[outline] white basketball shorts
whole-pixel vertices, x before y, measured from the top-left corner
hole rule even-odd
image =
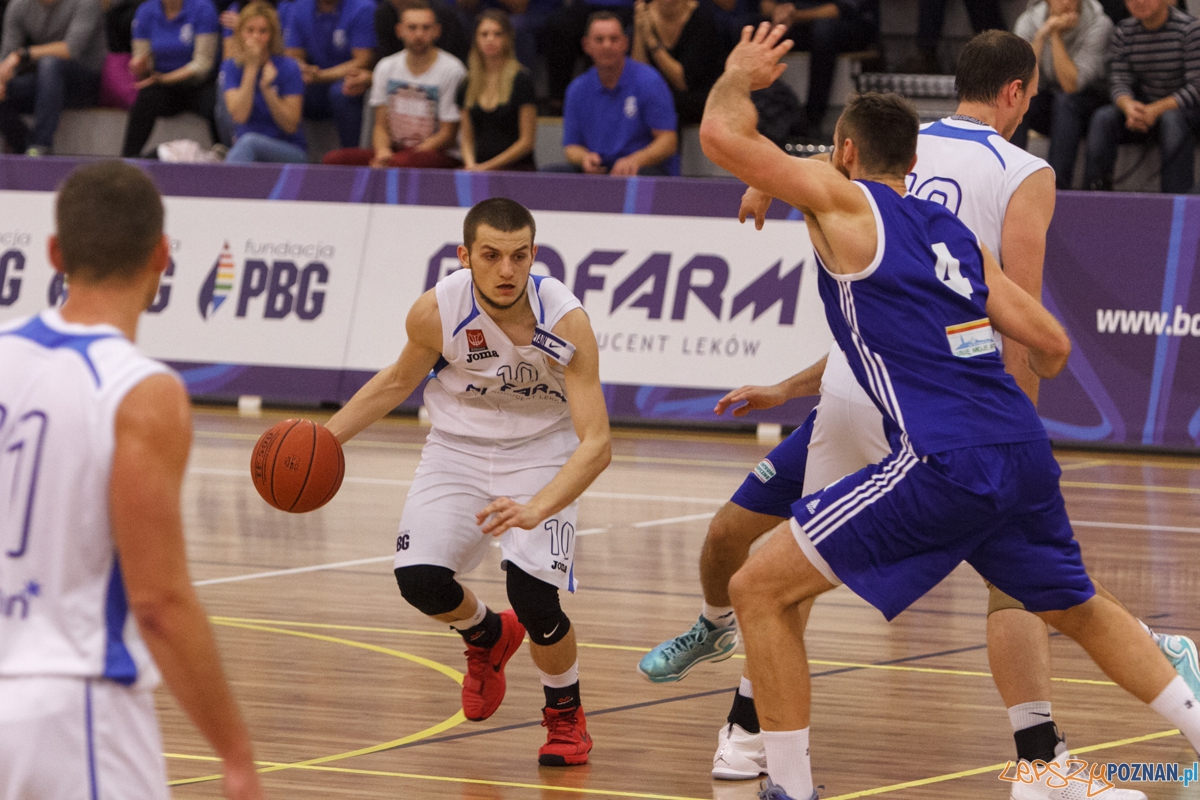
[[[819,402],[807,453],[803,494],[807,496],[871,464],[877,463],[890,454],[891,449],[884,433],[882,415],[863,390],[855,383],[851,397],[841,397],[829,392],[823,393]]]
[[[151,690],[127,688],[111,681],[61,677],[0,677],[0,800],[169,800],[161,742]]]
[[[508,497],[521,504],[528,501],[552,480],[579,444],[572,430],[561,429],[531,440],[510,444],[455,436],[431,430],[402,512],[394,562],[396,568],[424,564],[443,566],[461,574],[478,567],[496,537],[482,534],[475,515],[498,497]],[[573,564],[577,503],[573,503],[531,530],[511,529],[499,537],[503,565],[515,564],[523,571],[558,588],[575,591]]]

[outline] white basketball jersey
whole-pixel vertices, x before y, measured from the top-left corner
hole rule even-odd
[[[913,172],[907,176],[907,192],[922,199],[941,203],[955,213],[977,236],[999,262],[1003,264],[1001,245],[1004,218],[1012,195],[1028,176],[1041,169],[1051,169],[1047,162],[1011,144],[990,126],[951,117],[921,126],[917,147],[917,162]],[[822,389],[844,399],[850,398],[857,384],[844,355],[834,342],[822,381]]]
[[[461,268],[440,281],[435,288],[443,328],[441,357],[434,369],[435,375],[425,387],[424,402],[435,430],[455,435],[492,440],[524,440],[555,431],[572,430],[563,373],[574,353],[574,345],[552,334],[552,329],[567,312],[583,306],[565,286],[553,278],[530,275],[526,295],[537,322],[532,344],[516,346],[486,312],[476,304],[470,270]]]
[[[53,676],[107,678],[126,685],[154,686],[159,676],[131,615],[111,533],[108,504],[116,412],[125,395],[142,380],[169,369],[143,355],[114,326],[67,324],[56,309],[0,327],[0,677]]]

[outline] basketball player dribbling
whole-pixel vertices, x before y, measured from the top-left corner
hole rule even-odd
[[[408,339],[396,363],[376,374],[326,425],[342,444],[400,404],[432,370],[423,398],[432,423],[400,523],[394,567],[399,590],[409,605],[458,631],[465,640],[468,671],[462,690],[463,712],[470,720],[486,720],[499,707],[506,690],[504,668],[528,631],[531,654],[544,687],[543,725],[548,728],[547,742],[539,749],[539,764],[550,766],[584,765],[592,746],[581,704],[574,628],[559,604],[560,590],[574,591],[573,564],[577,498],[610,462],[611,444],[607,414],[599,378],[597,346],[586,312],[562,282],[529,274],[536,254],[534,219],[527,209],[512,200],[493,197],[468,211],[458,252],[462,267],[417,299],[406,319]],[[499,540],[511,610],[496,614],[456,579],[458,574],[475,569],[494,540]]]
[[[890,452],[886,458],[801,499],[791,507],[792,519],[739,569],[728,587],[745,641],[771,779],[761,797],[814,799],[808,745],[811,693],[799,607],[843,581],[891,619],[966,559],[989,581],[1079,643],[1111,678],[1180,728],[1194,748],[1200,740],[1200,704],[1154,643],[1120,605],[1096,593],[1084,569],[1058,489],[1058,470],[1034,407],[1005,369],[990,328],[1025,346],[1028,367],[1040,377],[1052,377],[1064,367],[1071,347],[1061,327],[1036,301],[1005,276],[980,240],[942,205],[907,196],[906,177],[916,162],[918,118],[911,106],[893,95],[865,95],[851,100],[839,122],[832,165],[790,159],[757,133],[749,93],[777,78],[790,43],[779,43],[786,30],[764,24],[754,33],[747,28],[710,97],[701,133],[706,154],[752,186],[803,210],[819,261],[820,288],[828,321],[858,383],[881,411]]]
[[[0,777],[0,800],[166,800],[169,796],[152,691],[161,674],[176,699],[224,762],[224,794],[237,800],[259,800],[263,796],[248,734],[222,671],[211,629],[191,584],[186,563],[180,497],[191,437],[189,401],[183,385],[167,367],[142,355],[133,345],[139,317],[155,298],[159,277],[170,261],[161,200],[151,180],[131,165],[112,161],[81,167],[65,180],[56,199],[57,232],[50,240],[50,262],[70,280],[65,305],[0,327],[0,596]]]
[[[1003,31],[987,31],[970,40],[960,56],[956,81],[960,102],[955,116],[923,126],[917,141],[918,162],[906,180],[913,195],[941,203],[956,214],[998,258],[1009,277],[1034,298],[1040,295],[1046,232],[1055,206],[1054,178],[1047,162],[1007,143],[1036,91],[1036,57],[1026,41]],[[736,624],[727,592],[728,580],[748,555],[750,544],[790,515],[790,503],[884,457],[890,452],[879,411],[855,379],[839,345],[834,344],[827,359],[772,387],[741,387],[718,402],[717,413],[732,405],[738,415],[751,408],[767,408],[820,389],[821,403],[803,426],[772,451],[713,520],[703,549],[702,570],[706,603],[694,630],[661,644],[643,659],[640,670],[653,681],[677,680],[701,660],[720,660],[734,653]],[[1049,650],[1045,623],[990,584],[987,629],[991,668],[1012,724],[1018,760],[1064,763],[1069,754],[1051,716]],[[754,778],[766,766],[750,680],[744,677],[722,730],[713,767],[713,777],[731,779]],[[1194,644],[1186,636],[1150,634],[1194,691],[1200,691]],[[1003,358],[1018,384],[1036,403],[1039,379],[1026,366],[1025,348],[1015,341],[1004,341]],[[1044,781],[1013,785],[1014,800],[1061,800],[1061,788]],[[739,215],[761,227],[772,198],[748,188]],[[1146,800],[1142,792],[1112,788],[1110,800]],[[1115,599],[1097,584],[1098,592]]]

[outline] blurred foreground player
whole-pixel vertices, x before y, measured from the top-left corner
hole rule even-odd
[[[133,345],[139,316],[152,301],[169,258],[161,200],[152,182],[136,168],[113,160],[78,169],[61,185],[56,208],[57,233],[49,241],[51,263],[69,278],[69,294],[64,306],[0,327],[0,600],[0,797],[4,800],[165,800],[169,796],[152,691],[161,673],[178,702],[224,761],[226,796],[238,800],[263,798],[247,731],[222,672],[212,631],[188,577],[179,498],[191,439],[190,405],[184,387],[168,368],[142,355]]]
[[[743,630],[771,777],[765,797],[815,798],[808,755],[810,688],[799,605],[843,581],[891,619],[966,559],[988,580],[1079,642],[1111,678],[1179,726],[1194,747],[1200,739],[1200,704],[1136,621],[1116,603],[1096,595],[1083,567],[1058,490],[1058,470],[1033,405],[1007,373],[992,337],[991,327],[1028,348],[1029,367],[1039,376],[1051,377],[1064,367],[1070,346],[1062,327],[1027,294],[1011,282],[975,236],[942,205],[905,197],[905,178],[915,162],[918,120],[912,108],[894,96],[867,95],[852,101],[839,122],[833,165],[773,157],[756,131],[749,92],[779,77],[783,30],[763,26],[752,36],[747,30],[710,98],[701,135],[708,156],[752,185],[803,210],[822,268],[819,275],[827,319],[859,382],[882,412],[891,452],[885,459],[798,501],[789,528],[782,528],[738,571],[729,588]]]
[[[471,720],[485,720],[499,707],[506,690],[504,667],[528,632],[545,693],[543,725],[549,729],[547,743],[539,750],[539,763],[552,767],[585,764],[592,746],[580,701],[575,633],[559,602],[559,590],[574,591],[573,561],[577,498],[609,463],[611,448],[608,420],[598,372],[598,351],[589,320],[576,297],[559,281],[529,274],[536,253],[534,220],[528,210],[514,201],[493,197],[468,211],[458,255],[463,266],[417,300],[406,318],[408,340],[396,363],[376,374],[326,425],[342,444],[400,404],[434,370],[423,396],[432,424],[401,518],[394,565],[400,592],[413,607],[460,632],[467,645],[468,674],[462,688],[463,712]],[[496,615],[455,577],[478,566],[494,536],[499,539],[511,610]]]

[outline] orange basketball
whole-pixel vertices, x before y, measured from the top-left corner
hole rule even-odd
[[[345,464],[342,448],[333,435],[323,426],[304,419],[288,419],[273,426],[258,439],[251,456],[251,475],[256,490],[272,507],[294,513],[307,512],[321,507],[336,494],[344,478]]]

